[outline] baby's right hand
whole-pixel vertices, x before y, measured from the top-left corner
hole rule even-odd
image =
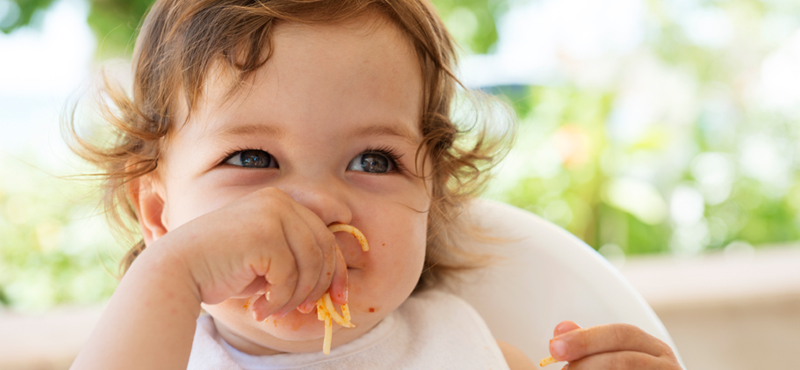
[[[176,259],[184,266],[198,299],[206,304],[217,304],[229,298],[242,298],[262,294],[251,306],[256,320],[263,320],[272,315],[280,317],[296,308],[305,313],[313,310],[315,302],[330,289],[331,299],[340,305],[347,302],[347,271],[345,262],[334,236],[318,216],[276,188],[265,188],[247,195],[222,208],[201,216],[165,234],[148,248],[152,252],[160,251]]]

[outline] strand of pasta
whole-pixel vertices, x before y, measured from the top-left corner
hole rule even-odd
[[[558,362],[559,361],[555,360],[552,356],[548,356],[550,357],[545,358],[540,361],[540,367],[544,367],[551,364]]]
[[[342,315],[339,314],[334,307],[329,293],[326,292],[316,303],[317,307],[318,320],[325,322],[325,333],[323,343],[323,352],[326,356],[330,353],[330,349],[332,338],[332,321],[344,327],[352,328],[356,326],[350,322],[351,317],[348,305],[344,303],[341,307]],[[354,236],[361,246],[364,253],[370,250],[366,239],[362,232],[351,225],[339,224],[335,224],[328,227],[329,230],[334,233],[339,232],[347,232]]]

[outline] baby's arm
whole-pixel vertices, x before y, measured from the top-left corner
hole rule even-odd
[[[511,370],[521,370],[536,369],[535,365],[529,357],[523,352],[511,344],[497,340],[498,345],[508,365]]]
[[[255,319],[262,320],[271,314],[282,315],[298,307],[312,306],[329,288],[336,303],[342,304],[346,295],[346,266],[332,234],[318,217],[277,189],[263,189],[170,231],[152,244],[137,258],[117,288],[90,339],[73,364],[72,369],[186,369],[201,303],[216,304],[232,297],[248,297],[266,289],[271,294],[268,302],[263,295],[252,304]]]

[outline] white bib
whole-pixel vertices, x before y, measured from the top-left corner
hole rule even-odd
[[[257,370],[296,369],[346,369],[350,370],[371,369],[509,369],[503,355],[485,323],[475,310],[460,298],[440,291],[427,291],[410,297],[396,310],[363,336],[349,343],[332,349],[330,355],[323,355],[321,351],[314,353],[290,353],[268,356],[254,356],[243,353],[228,345],[218,334],[210,316],[199,317],[188,368],[192,370],[215,369]]]

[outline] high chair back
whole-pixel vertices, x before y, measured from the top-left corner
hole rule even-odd
[[[475,200],[461,217],[471,217],[490,237],[504,240],[467,241],[469,245],[498,257],[489,267],[472,273],[458,291],[459,295],[470,303],[483,317],[496,339],[511,343],[536,361],[549,355],[548,345],[556,325],[563,320],[571,320],[584,327],[613,323],[627,323],[635,325],[668,344],[677,352],[674,344],[664,326],[651,308],[620,272],[588,245],[565,230],[529,212],[501,203],[485,200]]]

